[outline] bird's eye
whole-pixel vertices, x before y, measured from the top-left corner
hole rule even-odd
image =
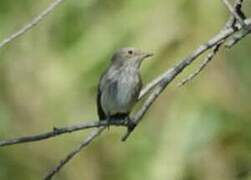
[[[129,49],[128,54],[132,55],[134,53],[132,52],[134,51],[130,50]]]

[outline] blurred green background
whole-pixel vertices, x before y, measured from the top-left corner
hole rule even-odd
[[[65,2],[31,31],[0,50],[0,139],[15,137],[49,131],[54,126],[60,127],[84,121],[97,120],[95,101],[97,83],[100,75],[106,67],[114,50],[122,47],[133,46],[155,53],[155,58],[145,62],[141,70],[144,82],[148,82],[159,74],[163,72],[211,37],[222,28],[229,14],[221,1],[216,0],[70,0]],[[131,136],[126,143],[121,143],[120,139],[126,129],[120,128],[112,128],[104,133],[65,167],[55,179],[68,180],[171,180],[251,180],[251,78],[250,74],[251,40],[248,36],[232,49],[221,51],[214,60],[194,81],[183,87],[177,88],[177,80],[158,98],[144,118],[144,120]],[[44,141],[0,148],[0,180],[28,180],[41,179],[53,166],[82,141],[89,131],[84,131]],[[31,0],[0,0],[0,40],[19,28],[46,7],[52,1],[48,0],[35,1]],[[196,69],[196,63],[177,78],[180,80]],[[244,3],[247,15],[251,15],[251,1]]]

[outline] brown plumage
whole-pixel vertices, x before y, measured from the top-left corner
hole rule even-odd
[[[141,89],[142,85],[139,69],[142,62],[145,58],[152,56],[152,54],[143,52],[138,49],[134,48],[122,48],[115,52],[115,53],[112,57],[111,64],[103,74],[100,79],[98,87],[97,102],[97,107],[99,118],[100,120],[111,119],[124,119],[129,117],[129,114],[136,103]]]

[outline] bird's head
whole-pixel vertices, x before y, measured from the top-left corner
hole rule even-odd
[[[114,54],[112,58],[112,63],[119,65],[134,65],[135,67],[139,67],[142,61],[147,58],[153,56],[153,53],[148,53],[144,52],[139,49],[135,48],[122,48],[118,50],[117,50]]]

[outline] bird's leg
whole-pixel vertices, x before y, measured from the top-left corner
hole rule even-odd
[[[108,130],[110,129],[110,125],[115,125],[120,123],[118,122],[125,121],[123,119],[125,118],[121,117],[119,116],[121,115],[116,115],[118,114],[114,115],[110,115],[107,120],[107,124]]]
[[[118,125],[127,125],[128,118],[129,119],[130,119],[127,113],[120,113],[110,116],[110,120],[109,124]]]
[[[133,120],[128,116],[125,121],[126,126],[127,124],[128,131],[132,131],[136,126],[136,124],[137,123],[133,122]]]
[[[112,118],[109,114],[107,121],[107,129],[109,130],[110,129],[110,125],[112,120]]]

